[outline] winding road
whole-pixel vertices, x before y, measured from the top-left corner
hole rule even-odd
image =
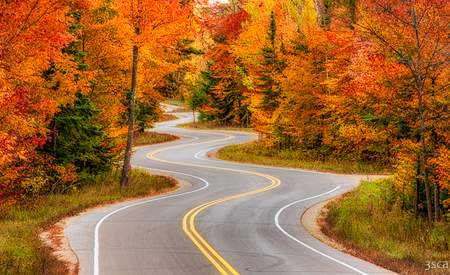
[[[94,209],[70,220],[64,231],[72,249],[77,255],[80,265],[80,274],[237,274],[388,274],[386,270],[333,249],[310,236],[300,223],[300,216],[310,206],[325,199],[347,191],[357,184],[358,177],[338,175],[294,169],[277,168],[228,162],[207,158],[208,153],[226,145],[247,142],[256,138],[254,134],[228,131],[202,131],[177,128],[177,124],[189,122],[193,115],[186,113],[178,113],[179,119],[158,124],[154,131],[178,135],[183,138],[174,142],[137,148],[132,165],[158,173],[175,177],[180,181],[181,187],[175,192],[156,197],[130,201]]]

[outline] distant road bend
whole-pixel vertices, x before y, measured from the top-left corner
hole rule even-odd
[[[187,113],[178,113],[179,119],[158,124],[155,131],[177,135],[183,138],[175,142],[138,148],[133,159],[133,166],[149,169],[153,172],[173,176],[181,181],[181,188],[175,192],[152,198],[130,201],[96,209],[71,220],[65,229],[65,233],[80,262],[80,274],[237,274],[388,274],[386,270],[331,248],[309,235],[299,222],[301,214],[310,206],[325,199],[347,191],[357,183],[355,177],[291,169],[275,168],[227,162],[207,158],[208,153],[226,145],[247,142],[256,137],[248,133],[217,131],[200,131],[179,128],[175,125],[190,121],[193,116]]]

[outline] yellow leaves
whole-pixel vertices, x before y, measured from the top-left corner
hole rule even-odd
[[[78,178],[76,171],[76,166],[72,164],[68,164],[64,166],[55,165],[54,170],[55,168],[55,172],[58,174],[58,178],[62,181],[63,184],[71,184],[75,182]]]
[[[304,30],[311,26],[316,26],[317,22],[317,13],[315,7],[314,0],[291,0],[289,1],[282,1],[282,5],[291,19],[296,23],[299,29]]]
[[[47,186],[48,182],[48,178],[47,178],[43,176],[36,176],[31,178],[27,178],[20,182],[20,189],[24,191],[26,195],[33,196],[39,194],[43,188]]]
[[[377,130],[368,126],[369,125],[363,124],[358,124],[356,125],[344,125],[339,128],[339,136],[344,139],[348,140],[351,144],[355,144],[356,146],[360,146],[364,144],[369,143],[377,138]]]
[[[394,178],[395,179],[394,183],[396,188],[399,192],[407,194],[412,195],[414,190],[413,184],[415,181],[416,176],[420,177],[420,175],[416,175],[416,171],[418,163],[418,155],[420,148],[420,144],[409,141],[405,141],[400,145],[401,151],[396,154],[396,160]]]
[[[414,160],[402,160],[397,163],[395,172],[394,177],[394,186],[400,193],[405,194],[412,196],[414,191],[413,182],[415,181],[416,175],[415,177],[416,164]]]
[[[442,145],[436,150],[435,155],[429,162],[435,166],[435,170],[437,181],[441,189],[446,189],[450,191],[450,151],[446,146]]]

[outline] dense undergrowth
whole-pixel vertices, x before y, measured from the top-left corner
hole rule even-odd
[[[214,121],[199,121],[197,122],[186,123],[184,124],[178,125],[178,127],[195,129],[202,130],[234,130],[239,131],[252,132],[253,130],[252,128],[235,126],[236,125],[228,126],[221,125]]]
[[[138,146],[151,144],[160,143],[172,141],[178,139],[175,135],[165,134],[153,132],[143,132],[145,133],[141,133],[135,134],[134,143],[135,146]]]

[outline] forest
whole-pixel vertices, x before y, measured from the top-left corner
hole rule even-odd
[[[375,163],[389,168],[394,174],[396,188],[401,194],[402,203],[406,208],[426,215],[430,224],[448,214],[450,173],[449,128],[448,37],[447,19],[449,6],[445,1],[391,1],[387,0],[363,1],[299,1],[235,1],[226,9],[219,8],[207,17],[206,26],[215,42],[206,53],[206,70],[201,71],[201,77],[191,96],[194,107],[199,106],[202,119],[215,121],[220,125],[249,125],[257,131],[264,146],[278,150],[287,148],[304,152],[319,160],[329,158]]]
[[[202,121],[211,121],[220,126],[252,127],[260,136],[260,143],[269,148],[302,151],[319,160],[328,158],[375,163],[390,170],[403,207],[425,217],[430,224],[450,218],[450,166],[448,28],[449,2],[444,0],[399,1],[395,0],[235,0],[227,2],[176,0],[22,0],[0,1],[0,205],[12,205],[21,200],[51,193],[64,193],[85,184],[97,173],[109,170],[131,152],[130,133],[142,131],[153,124],[162,113],[159,103],[168,98],[180,98],[186,100]]]

